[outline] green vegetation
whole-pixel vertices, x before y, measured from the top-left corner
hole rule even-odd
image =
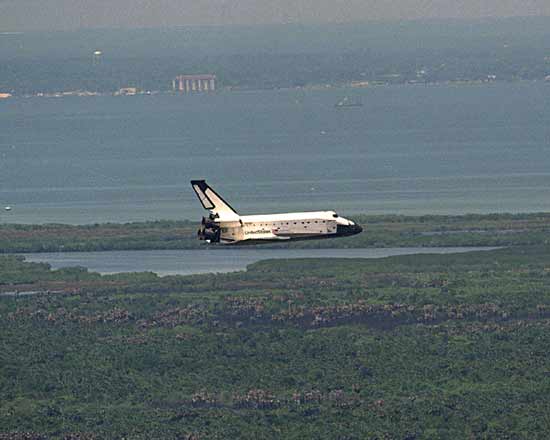
[[[357,236],[331,240],[296,242],[288,244],[275,244],[270,246],[301,248],[345,248],[423,246],[496,246],[548,244],[550,213],[533,214],[505,214],[446,216],[374,216],[360,215],[355,218],[365,228],[365,232]],[[18,225],[10,224],[0,225],[0,253],[9,253],[75,251],[133,250],[154,249],[194,249],[206,246],[195,238],[198,224],[190,221],[158,221],[154,222],[119,224],[100,224],[80,226],[62,225]]]
[[[48,294],[0,296],[0,439],[82,438],[253,439],[547,439],[550,425],[550,246],[539,245],[465,254],[400,256],[375,260],[349,259],[272,260],[252,264],[246,272],[218,275],[157,277],[153,274],[126,274],[103,276],[78,269],[52,271],[47,264],[26,263],[21,257],[0,256],[0,291],[50,290]],[[485,218],[482,229],[501,228],[506,220]],[[537,216],[524,216],[526,228],[534,228]],[[512,215],[508,221],[516,227],[519,219]],[[462,217],[460,229],[470,221]]]
[[[0,225],[0,253],[6,253],[84,251],[128,250],[155,249],[187,249],[198,248],[200,244],[196,239],[196,230],[198,226],[188,221],[157,221],[153,222],[118,224],[99,224],[75,226],[59,224],[37,225],[8,224]]]

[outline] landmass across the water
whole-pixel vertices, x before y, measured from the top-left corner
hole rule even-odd
[[[469,83],[548,79],[548,50],[550,46],[549,17],[465,20],[417,20],[393,22],[372,22],[345,24],[286,24],[266,26],[198,26],[167,29],[110,29],[57,32],[0,33],[0,55],[3,61],[0,71],[0,92],[16,95],[64,96],[77,94],[90,95],[114,92],[121,95],[173,90],[173,79],[182,74],[215,73],[221,87],[228,89],[267,89],[339,86],[345,84],[356,86],[387,84]]]

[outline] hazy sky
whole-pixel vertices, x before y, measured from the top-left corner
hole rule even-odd
[[[45,29],[50,30],[105,27],[150,27],[207,24],[249,24],[297,22],[337,22],[431,18],[466,18],[550,15],[550,0],[0,0],[0,32]]]

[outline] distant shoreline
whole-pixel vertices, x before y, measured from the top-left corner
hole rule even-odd
[[[544,83],[550,84],[550,78],[533,79],[502,80],[496,79],[487,80],[485,79],[462,79],[424,82],[420,81],[389,82],[379,81],[365,81],[369,84],[340,83],[314,84],[292,87],[274,87],[268,88],[237,86],[229,86],[223,87],[215,92],[196,93],[195,96],[202,95],[213,95],[221,93],[253,91],[282,91],[303,90],[307,91],[335,89],[365,89],[379,87],[427,86],[433,87],[449,85],[452,86],[485,86],[497,84],[514,84],[523,83],[527,84]],[[127,98],[134,96],[142,96],[169,95],[178,96],[181,95],[172,91],[162,90],[140,90],[133,94],[121,94],[117,91],[109,91],[95,92],[87,90],[71,90],[69,91],[47,92],[39,92],[31,94],[25,94],[9,93],[3,94],[8,96],[0,96],[0,102],[13,99],[22,98],[26,99],[35,98],[56,98],[79,97],[103,97],[110,96]]]

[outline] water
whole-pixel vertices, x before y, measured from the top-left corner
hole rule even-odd
[[[176,274],[185,275],[205,273],[220,273],[244,270],[248,264],[267,259],[296,258],[379,258],[398,255],[436,253],[440,254],[495,249],[482,247],[474,248],[461,247],[435,248],[392,248],[338,249],[267,249],[247,247],[243,248],[231,248],[196,250],[166,250],[89,252],[24,254],[25,260],[33,262],[47,262],[54,268],[81,266],[95,272],[99,272],[104,274],[126,272],[139,272],[152,271],[162,276]]]
[[[368,213],[395,213],[412,214],[441,213],[546,211],[549,205],[550,173],[550,83],[518,83],[471,86],[402,86],[347,89],[226,92],[210,95],[180,96],[165,95],[122,97],[19,98],[0,101],[0,207],[10,205],[13,211],[0,211],[0,222],[45,223],[82,223],[136,221],[150,219],[196,219],[203,214],[188,183],[193,178],[206,178],[235,208],[244,213],[279,212],[298,210],[335,209],[345,214]],[[362,99],[363,107],[336,110],[333,105],[345,96]]]

